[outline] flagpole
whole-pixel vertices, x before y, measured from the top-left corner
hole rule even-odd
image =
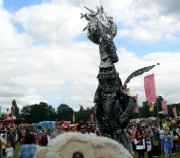
[[[157,110],[157,114],[159,120],[159,114],[158,107],[158,103],[156,102]],[[157,99],[156,98],[156,100],[157,100]]]

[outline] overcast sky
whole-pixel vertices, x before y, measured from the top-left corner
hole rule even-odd
[[[79,110],[79,103],[85,107],[90,107],[94,105],[93,102],[94,95],[98,82],[96,77],[98,73],[98,67],[100,62],[98,46],[90,42],[87,38],[86,34],[83,30],[87,23],[84,19],[80,19],[80,13],[88,12],[82,7],[86,6],[95,10],[99,4],[99,0],[4,0],[0,0],[0,75],[0,104],[3,110],[10,107],[12,100],[15,99],[19,107],[37,103],[41,101],[46,102],[50,105],[56,107],[62,103],[66,103],[76,110]],[[128,86],[131,90],[131,96],[139,94],[139,105],[142,105],[142,101],[145,101],[144,84],[144,76],[155,73],[156,93],[164,98],[168,104],[180,102],[180,68],[180,12],[179,8],[180,4],[180,0],[102,0],[105,11],[108,15],[113,16],[114,20],[118,26],[118,34],[114,40],[117,47],[117,51],[119,58],[119,62],[115,65],[123,82],[130,73],[140,68],[158,63],[161,64],[149,72],[132,80]]]

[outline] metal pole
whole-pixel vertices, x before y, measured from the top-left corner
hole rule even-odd
[[[156,101],[157,110],[157,115],[159,120],[159,118],[158,106],[157,102]]]

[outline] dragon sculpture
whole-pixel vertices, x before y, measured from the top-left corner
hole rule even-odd
[[[116,51],[116,47],[113,40],[117,33],[117,26],[114,22],[112,17],[107,16],[102,6],[98,7],[96,12],[86,7],[85,8],[91,13],[81,14],[81,18],[85,18],[88,22],[87,26],[85,27],[83,31],[87,30],[87,35],[88,39],[99,46],[100,58],[101,60],[99,68],[99,72],[97,77],[99,82],[98,87],[95,93],[94,101],[95,105],[95,114],[100,131],[106,136],[116,140],[121,143],[132,153],[132,147],[128,135],[124,130],[129,122],[133,113],[135,108],[136,102],[134,98],[128,95],[126,90],[127,84],[132,78],[140,75],[152,69],[156,65],[145,67],[136,71],[129,75],[124,84],[122,84],[119,74],[116,70],[114,63],[119,61]]]

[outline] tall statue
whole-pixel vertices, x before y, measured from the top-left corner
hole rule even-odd
[[[96,12],[86,7],[85,8],[90,12],[85,14],[81,14],[81,18],[85,18],[88,22],[87,26],[84,29],[84,31],[87,30],[87,35],[88,39],[99,46],[99,50],[101,62],[100,63],[98,76],[97,77],[99,82],[98,87],[95,93],[94,101],[95,105],[95,113],[100,131],[106,136],[116,140],[121,143],[132,153],[132,149],[128,134],[124,130],[129,122],[134,111],[136,103],[134,98],[128,95],[126,90],[127,84],[132,78],[140,75],[152,69],[155,65],[143,68],[136,71],[129,75],[124,84],[122,84],[119,74],[116,70],[114,63],[118,62],[119,60],[116,52],[117,50],[113,40],[117,33],[117,26],[114,22],[112,17],[106,15],[102,6],[98,7]]]

